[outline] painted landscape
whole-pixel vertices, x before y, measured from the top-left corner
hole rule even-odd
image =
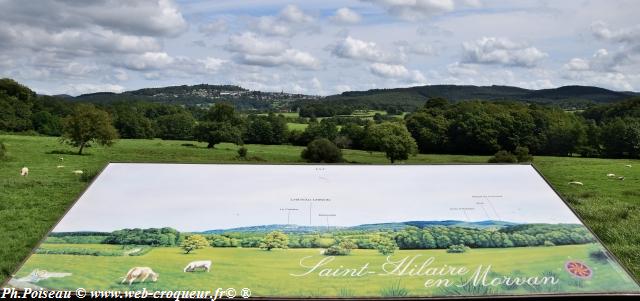
[[[410,167],[276,166],[199,165],[123,164],[111,164],[8,283],[17,287],[38,287],[60,290],[74,290],[80,287],[92,290],[212,290],[211,283],[222,288],[249,288],[254,296],[301,297],[381,297],[540,294],[607,292],[615,293],[640,291],[635,282],[559,199],[541,192],[538,201],[544,203],[556,199],[556,205],[564,209],[538,216],[533,207],[524,218],[511,210],[529,209],[526,195],[513,208],[506,196],[474,196],[471,201],[446,202],[430,201],[439,191],[425,190],[422,196],[406,195],[396,205],[410,204],[417,197],[427,201],[413,204],[414,210],[398,209],[399,213],[376,211],[376,206],[382,206],[387,187],[371,188],[362,199],[369,201],[368,208],[353,205],[361,200],[344,198],[358,190],[358,180],[348,184],[344,179],[367,173],[373,168],[387,177],[398,173],[423,179],[429,174],[440,174],[441,180],[433,179],[434,186],[442,186],[448,177],[465,171],[464,179],[479,174],[501,175],[516,181],[529,177],[533,182],[520,184],[523,191],[545,185],[530,166],[414,166]],[[217,207],[232,215],[201,222],[197,216],[186,214],[173,217],[161,214],[172,203],[159,200],[140,216],[157,215],[156,220],[183,221],[185,228],[198,228],[202,230],[181,231],[173,227],[137,228],[117,228],[128,220],[127,213],[112,209],[105,217],[120,216],[109,225],[100,224],[103,217],[91,215],[105,203],[99,199],[116,197],[134,187],[155,197],[164,178],[180,177],[189,172],[215,176],[204,180],[219,182],[216,196],[206,196],[207,187],[189,191],[183,188],[201,187],[196,183],[180,184],[186,207],[200,213],[199,205],[216,213]],[[221,177],[221,170],[230,175],[252,169],[251,180],[276,182],[290,174],[307,174],[309,178],[297,177],[296,186],[312,192],[320,187],[344,193],[343,197],[331,192],[327,198],[277,198],[273,195],[291,195],[292,188],[277,188],[258,196],[231,187],[236,180]],[[127,186],[118,185],[125,173],[153,174],[152,178]],[[448,217],[440,220],[417,220],[415,216],[436,214]],[[478,215],[509,217],[502,220],[473,218]],[[291,223],[253,224],[258,222],[280,219]],[[362,220],[362,214],[374,222],[364,224],[344,221]],[[406,221],[390,221],[391,216],[406,216]],[[130,202],[140,202],[146,198],[138,193]],[[86,231],[110,226],[114,231]],[[259,215],[243,207],[251,203]],[[467,216],[467,220],[449,219],[455,216]],[[140,269],[145,277],[131,276]],[[352,190],[342,190],[346,184],[352,185]],[[226,196],[236,193],[236,202]],[[407,181],[400,176],[391,182]],[[490,184],[492,190],[504,184]],[[111,189],[110,195],[104,195],[103,189]],[[452,208],[438,209],[443,203]],[[134,209],[144,203],[128,205]],[[426,207],[438,212],[426,213]],[[157,173],[164,168],[172,172]],[[374,193],[384,196],[376,200]]]

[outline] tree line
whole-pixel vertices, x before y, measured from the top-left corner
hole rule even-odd
[[[341,156],[336,149],[354,149],[384,152],[391,162],[403,160],[416,153],[436,153],[490,155],[500,151],[511,152],[526,149],[533,155],[541,155],[640,158],[640,97],[617,103],[593,106],[581,112],[570,112],[551,106],[513,102],[468,101],[452,103],[442,98],[429,99],[423,107],[400,118],[384,118],[383,114],[372,120],[335,116],[350,111],[340,106],[329,110],[321,103],[304,107],[309,111],[318,109],[334,117],[321,119],[309,118],[306,130],[288,130],[287,123],[292,119],[278,114],[248,114],[239,112],[230,104],[218,103],[209,108],[133,101],[94,105],[69,101],[54,97],[38,95],[26,87],[10,79],[0,79],[0,132],[32,132],[43,135],[60,136],[62,140],[82,150],[94,143],[110,146],[116,138],[156,138],[176,140],[195,140],[207,143],[209,149],[222,142],[258,144],[288,144],[306,146],[316,139],[329,140],[316,144],[321,156],[308,152],[307,157],[320,162],[339,161]],[[328,160],[321,155],[328,149]]]

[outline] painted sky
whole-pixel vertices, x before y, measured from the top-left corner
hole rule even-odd
[[[637,15],[640,10],[640,1],[632,0],[495,1],[483,0],[366,0],[336,1],[225,0],[135,1],[122,0],[76,1],[50,0],[32,1],[0,0],[0,77],[11,77],[44,94],[76,94],[100,91],[118,92],[146,87],[187,84],[236,84],[250,89],[326,95],[351,90],[433,84],[513,85],[528,88],[547,88],[573,84],[598,86],[618,90],[640,90],[640,23]]]
[[[580,223],[577,218],[530,165],[519,165],[341,166],[299,165],[217,165],[195,164],[120,164],[109,165],[55,228],[54,232],[77,231],[110,231],[126,228],[172,227],[181,231],[199,231],[247,226],[278,224],[289,224],[320,226],[351,226],[364,224],[411,221],[455,220],[470,221],[499,220],[523,223]],[[289,213],[282,209],[298,209]]]

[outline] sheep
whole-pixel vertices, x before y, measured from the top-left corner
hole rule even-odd
[[[606,175],[608,176],[606,177],[615,177],[616,175],[612,173],[610,173]]]
[[[63,168],[66,166],[62,165],[58,165],[57,168]]]
[[[621,176],[616,179],[620,180],[624,180],[626,178],[623,176]]]
[[[20,175],[23,176],[28,176],[29,172],[29,171],[28,167],[23,167],[21,170],[21,171]]]
[[[629,164],[624,166],[631,168],[633,166]]]
[[[75,174],[77,175],[79,175],[83,174],[83,171],[81,170],[75,170],[71,172]]]
[[[62,161],[65,159],[63,157],[59,157],[59,160]]]
[[[568,183],[570,185],[575,185],[581,186],[585,185],[581,182],[577,181],[573,181]]]

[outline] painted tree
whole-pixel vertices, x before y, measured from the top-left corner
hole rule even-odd
[[[288,248],[289,239],[287,235],[280,231],[274,231],[267,234],[261,242],[260,244],[260,248],[269,251],[273,249],[279,248],[284,249]]]
[[[398,248],[398,246],[395,241],[395,240],[386,236],[380,236],[373,239],[372,240],[373,243],[375,248],[380,254],[385,255],[390,255],[394,253]]]
[[[63,134],[60,141],[79,148],[78,154],[81,155],[84,148],[94,142],[104,146],[111,146],[117,138],[118,134],[112,123],[111,119],[108,113],[89,104],[78,104],[74,109],[72,114],[64,119],[63,126]]]
[[[192,235],[185,238],[180,246],[184,251],[186,255],[187,254],[197,249],[201,249],[207,246],[209,246],[209,243],[205,237],[201,235],[195,234],[197,235]]]

